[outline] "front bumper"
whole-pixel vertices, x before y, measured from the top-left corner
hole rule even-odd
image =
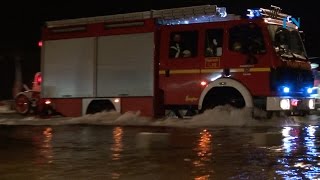
[[[266,108],[267,111],[307,111],[314,110],[315,108],[315,100],[314,98],[298,97],[267,97]]]
[[[315,101],[315,109],[319,111],[320,111],[320,99],[318,98],[316,98]]]

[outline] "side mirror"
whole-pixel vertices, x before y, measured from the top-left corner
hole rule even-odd
[[[304,44],[305,42],[305,38],[306,40],[305,33],[303,31],[299,31],[300,36],[303,42]]]

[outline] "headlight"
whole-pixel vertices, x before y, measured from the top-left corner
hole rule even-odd
[[[290,92],[290,88],[288,87],[283,87],[283,92],[285,93],[289,93]]]
[[[309,107],[309,109],[315,109],[315,100],[313,99],[309,99],[308,105]]]
[[[281,99],[280,102],[280,108],[284,110],[289,110],[290,108],[290,100],[288,99]]]

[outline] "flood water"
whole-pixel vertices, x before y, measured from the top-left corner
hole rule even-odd
[[[170,125],[162,123],[145,124],[146,119],[141,119],[140,126],[132,126],[121,119],[122,124],[109,123],[91,117],[85,119],[90,119],[91,124],[79,119],[69,121],[65,119],[57,120],[53,119],[43,120],[29,119],[0,119],[0,179],[127,179],[131,180],[168,179],[192,179],[196,180],[217,179],[320,179],[320,130],[316,123],[310,124],[308,121],[271,126],[263,126],[259,123],[250,126],[237,124],[233,126],[227,125],[209,126],[206,119],[196,119],[202,126],[190,126],[185,124],[193,124],[193,119],[187,120],[182,124],[178,121],[173,121]],[[214,118],[220,122],[225,119]],[[131,121],[140,122],[137,120],[131,119]],[[223,115],[219,116],[226,119]]]

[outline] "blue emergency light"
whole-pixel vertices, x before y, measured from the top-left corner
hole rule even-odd
[[[285,86],[284,88],[283,86],[283,92],[285,93],[289,93],[290,92],[290,88]]]
[[[262,16],[262,10],[260,9],[247,9],[248,12],[247,17],[251,18],[249,19],[257,18],[261,18]]]

